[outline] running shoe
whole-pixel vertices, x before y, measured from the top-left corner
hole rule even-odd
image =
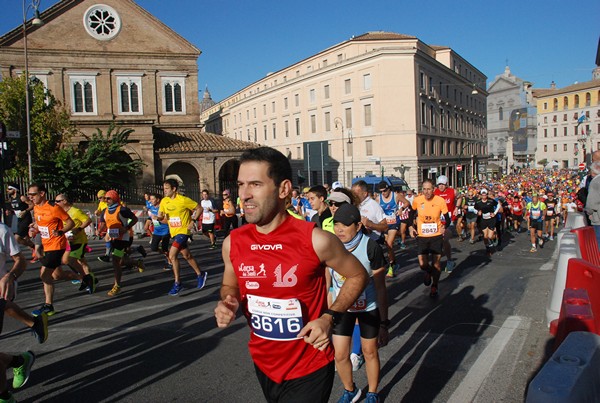
[[[110,256],[106,255],[102,255],[104,256],[99,256],[97,259],[102,262],[109,263],[110,261]]]
[[[142,259],[138,259],[137,262],[137,266],[138,272],[143,273],[145,269],[145,267],[144,263]]]
[[[15,400],[13,395],[9,392],[7,392],[9,397],[6,399],[4,399],[0,398],[0,403],[16,403],[16,400]]]
[[[81,280],[77,279],[73,280],[70,282],[74,285],[79,285],[83,282]]]
[[[379,393],[369,392],[366,394],[366,398],[365,402],[368,403],[378,403],[380,402],[378,394]]]
[[[352,403],[356,402],[360,399],[361,395],[361,390],[357,388],[355,384],[353,384],[353,391],[344,390],[344,394],[342,396],[338,401],[338,403]]]
[[[173,267],[172,264],[168,263],[169,264],[166,264],[163,268],[164,271],[171,271]]]
[[[213,249],[217,249],[217,247],[216,243],[214,243],[210,245],[210,248]]]
[[[169,296],[175,296],[179,295],[180,291],[184,290],[183,289],[183,286],[179,283],[175,282],[172,287],[170,291],[168,293]]]
[[[86,274],[80,282],[79,292],[84,290],[93,282],[93,278],[90,274]]]
[[[352,371],[355,372],[359,370],[362,366],[364,363],[364,359],[363,355],[354,353],[351,353],[350,358],[352,365]]]
[[[47,316],[51,316],[56,313],[52,304],[49,304],[43,303],[39,309],[32,311],[32,315],[36,317],[46,313]]]
[[[47,339],[48,335],[48,316],[46,313],[42,313],[38,316],[34,316],[34,323],[31,329],[32,333],[40,344],[44,343]]]
[[[400,248],[401,250],[405,250],[407,247],[405,243],[401,242],[400,244]]]
[[[552,237],[551,235],[548,239],[551,241],[555,240],[554,239],[553,235]]]
[[[453,261],[449,260],[446,263],[445,270],[446,272],[451,273],[455,267],[456,265],[457,264]]]
[[[28,351],[21,354],[24,360],[23,366],[13,368],[13,381],[12,383],[13,389],[18,389],[25,385],[29,378],[32,366],[35,361],[35,355],[32,351]]]
[[[111,297],[115,296],[121,292],[121,288],[120,286],[115,284],[111,290],[106,294]]]
[[[474,239],[470,239],[469,243],[471,244],[475,244],[476,241]]]
[[[532,246],[530,250],[530,252],[533,252],[531,253],[537,252],[537,248],[534,246]]]
[[[426,286],[427,286],[431,285],[432,281],[432,277],[430,273],[426,272],[424,276],[423,284]]]
[[[135,249],[145,258],[147,256],[147,252],[146,252],[144,247],[141,245],[140,245]]]
[[[386,275],[386,277],[391,278],[395,277],[394,270],[395,263],[390,263],[387,270]]]
[[[89,273],[90,279],[90,280],[87,285],[86,290],[89,294],[92,294],[96,291],[97,285],[99,282],[99,281],[92,272]]]
[[[538,243],[541,249],[542,248],[544,247],[544,239],[542,238],[541,237],[538,241]]]
[[[431,286],[430,295],[429,293],[430,298],[437,298],[438,296],[438,287],[433,285]]]
[[[207,272],[205,270],[204,272],[200,272],[202,273],[197,277],[197,288],[200,289],[204,288],[204,287],[206,283],[207,276]]]

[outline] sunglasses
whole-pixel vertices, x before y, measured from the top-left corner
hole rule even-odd
[[[37,192],[33,193],[27,193],[28,196],[35,196],[39,193]]]
[[[328,202],[327,200],[327,204],[330,206],[340,207],[340,206],[345,203],[343,202],[338,202],[329,200]]]
[[[54,201],[55,203],[59,203],[65,201],[64,199],[55,199]]]

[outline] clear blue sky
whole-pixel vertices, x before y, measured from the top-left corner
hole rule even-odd
[[[272,72],[276,71],[364,32],[381,30],[413,35],[428,44],[449,46],[488,76],[488,84],[503,71],[507,60],[513,74],[532,82],[536,88],[547,88],[553,79],[559,87],[591,79],[600,33],[600,0],[580,0],[573,2],[562,0],[428,0],[371,0],[306,0],[302,1],[280,0],[136,0],[139,4],[203,51],[199,59],[199,85],[202,90],[207,83],[214,100],[218,101]],[[22,23],[22,1],[0,0],[0,33],[4,34]],[[57,0],[41,0],[41,11],[55,4]]]

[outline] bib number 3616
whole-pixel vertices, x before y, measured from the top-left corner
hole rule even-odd
[[[254,334],[262,338],[281,341],[292,340],[296,340],[298,334],[303,327],[302,312],[300,302],[296,299],[278,299],[259,297],[252,295],[248,295],[248,309],[250,313],[250,324]]]

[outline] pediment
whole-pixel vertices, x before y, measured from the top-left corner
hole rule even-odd
[[[98,1],[86,0],[67,0],[59,3],[42,13],[43,27],[28,27],[28,47],[33,50],[96,54],[102,53],[108,56],[112,53],[116,54],[127,53],[142,53],[162,55],[198,55],[202,52],[196,47],[131,0],[102,0]],[[91,36],[84,25],[84,16],[90,7],[103,4],[113,8],[120,19],[121,25],[117,35],[108,40],[100,40]],[[3,37],[0,46],[23,48],[23,38],[18,28]]]
[[[510,89],[519,88],[519,84],[518,84],[511,80],[509,80],[503,77],[499,77],[492,83],[488,89],[488,93],[490,93],[496,91],[501,91]]]

